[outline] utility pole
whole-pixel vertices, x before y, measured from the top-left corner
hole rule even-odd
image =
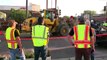
[[[107,1],[106,4],[104,7],[104,12],[105,18],[107,21]]]
[[[28,18],[28,0],[26,0],[26,18]]]
[[[48,9],[48,0],[46,0],[46,9]],[[57,8],[57,0],[55,0],[55,8]],[[54,0],[51,0],[51,7],[52,9],[52,4],[53,2],[52,1]]]
[[[57,0],[55,0],[55,8],[57,8]]]
[[[106,8],[105,13],[106,11],[106,18],[105,16],[107,22],[107,1],[106,3]]]
[[[48,0],[46,0],[46,11],[48,8]]]
[[[52,0],[51,1],[51,9],[53,4]]]

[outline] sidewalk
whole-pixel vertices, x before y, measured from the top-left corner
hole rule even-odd
[[[73,58],[65,58],[55,59],[51,59],[54,60],[75,60],[75,57],[71,57]],[[95,60],[107,60],[107,56],[106,58],[95,58]]]
[[[55,59],[51,59],[51,57],[48,57],[47,60],[75,60],[75,57],[69,58],[65,58]],[[105,57],[99,58],[100,57],[97,58],[96,56],[95,60],[107,60],[107,57],[103,58]],[[30,59],[25,59],[28,60],[35,60],[32,58]],[[38,60],[43,60],[41,58]]]

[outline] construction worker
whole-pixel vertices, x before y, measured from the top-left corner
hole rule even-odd
[[[107,22],[105,21],[103,24],[103,26],[107,26]]]
[[[73,27],[76,23],[74,25],[74,21],[75,21],[73,16],[70,16],[69,23],[70,23],[70,27]]]
[[[75,60],[82,60],[82,56],[84,56],[84,60],[90,60],[91,44],[92,32],[90,26],[86,25],[85,24],[84,19],[85,18],[81,17],[79,19],[79,25],[74,26],[71,30],[70,32],[70,36],[73,36],[75,49]]]
[[[0,35],[4,34],[3,33],[1,30],[1,27],[0,29]],[[1,38],[0,41],[1,43]]]
[[[103,26],[103,27],[107,32],[107,21],[104,21]]]
[[[46,18],[49,19],[51,18],[51,11],[46,11]]]
[[[0,31],[0,35],[4,34],[2,33],[4,32]]]
[[[49,28],[45,26],[44,25],[44,21],[42,17],[40,17],[39,16],[37,25],[33,25],[32,28],[32,38],[34,49],[34,53],[35,57],[34,55],[34,60],[39,60],[39,57],[41,54],[42,60],[46,60],[46,51],[47,45],[49,41],[48,42],[49,38],[48,40]]]
[[[16,60],[16,55],[18,55],[19,56],[21,60],[25,60],[24,59],[22,52],[22,46],[20,36],[19,30],[15,28],[17,27],[16,26],[17,22],[14,20],[9,20],[9,26],[6,30],[5,36],[6,34],[6,39],[8,47],[8,48],[10,51],[10,60]]]

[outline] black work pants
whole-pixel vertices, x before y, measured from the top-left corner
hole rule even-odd
[[[43,45],[42,47],[34,47],[34,53],[35,57],[34,55],[34,60],[39,60],[40,55],[42,58],[42,60],[46,60],[46,49]]]
[[[84,56],[84,60],[90,60],[90,56],[91,50],[90,48],[75,48],[75,60],[82,60],[82,56]]]

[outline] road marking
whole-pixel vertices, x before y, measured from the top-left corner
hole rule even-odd
[[[52,47],[48,49],[50,50],[60,50],[70,48],[74,48],[74,46],[68,46],[64,47],[57,47],[59,48]]]

